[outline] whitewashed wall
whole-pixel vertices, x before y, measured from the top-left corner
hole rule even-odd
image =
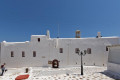
[[[0,66],[1,64],[1,42],[0,44]]]
[[[12,42],[2,42],[1,45],[1,63],[4,63],[5,61],[7,67],[17,67],[42,66],[51,66],[51,64],[48,64],[49,59],[51,61],[55,59],[58,59],[60,62],[60,67],[63,67],[69,65],[80,65],[80,56],[78,56],[75,52],[75,48],[79,48],[82,51],[88,49],[86,48],[91,48],[91,54],[86,54],[83,58],[85,65],[94,65],[94,64],[98,66],[106,66],[107,60],[108,51],[106,51],[106,46],[108,45],[119,44],[119,39],[118,37],[104,38],[49,38],[48,36],[44,35],[35,35],[31,36],[31,41],[29,42],[16,42],[18,43]],[[59,48],[63,48],[63,53],[59,53]],[[14,51],[14,57],[11,57],[11,51]],[[25,57],[22,57],[22,51],[25,51]],[[36,57],[33,57],[33,51],[36,51]],[[39,43],[38,40],[39,37],[41,39]]]
[[[120,74],[120,46],[116,46],[114,47],[109,47],[109,51],[108,60],[107,69],[109,70],[117,73]]]
[[[120,46],[113,46],[115,47],[110,47],[109,49],[109,53],[108,62],[119,64],[120,64]]]
[[[59,45],[57,49],[58,50],[62,47],[64,49],[64,53],[62,54],[61,55],[57,50],[56,54],[58,52],[58,58],[65,63],[65,61],[67,65],[80,65],[80,56],[78,56],[75,52],[75,48],[79,48],[82,51],[86,50],[87,48],[91,48],[92,53],[90,54],[86,54],[83,58],[83,62],[84,60],[85,65],[95,65],[93,64],[100,66],[102,66],[104,64],[106,67],[107,59],[108,51],[106,51],[106,46],[109,44],[118,44],[118,40],[120,39],[116,38],[96,38],[98,39],[94,38],[88,38],[84,39],[59,39]]]
[[[114,74],[117,73],[115,74],[120,76],[120,64],[119,64],[108,62],[107,65],[107,70],[112,71]]]

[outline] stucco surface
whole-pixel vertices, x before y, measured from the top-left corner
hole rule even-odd
[[[107,69],[116,73],[120,75],[120,46],[112,46],[114,47],[109,47],[109,51],[108,60]]]
[[[87,48],[91,48],[91,54],[87,54],[84,56],[83,57],[83,61],[84,65],[87,65],[106,66],[108,55],[108,51],[106,51],[106,46],[108,45],[119,44],[119,39],[118,37],[94,38],[49,38],[48,36],[44,35],[32,35],[30,41],[22,42],[2,42],[1,45],[1,63],[4,63],[5,61],[7,67],[32,67],[43,66],[47,66],[51,67],[53,65],[49,64],[48,65],[48,61],[51,61],[55,59],[59,60],[59,66],[62,67],[70,65],[80,65],[80,56],[75,53],[75,48],[79,48],[81,52],[82,51],[87,50]],[[59,52],[59,48],[63,48],[63,53],[61,53]],[[11,57],[11,51],[14,51],[14,57]],[[36,51],[36,57],[33,57],[33,51]],[[25,53],[25,57],[22,57],[22,51],[26,52]],[[40,42],[37,41],[38,38],[40,38]]]

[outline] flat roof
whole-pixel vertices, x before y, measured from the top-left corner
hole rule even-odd
[[[107,39],[112,38],[120,38],[120,37],[114,36],[110,37],[99,37],[101,38],[92,37],[80,38],[49,38],[52,39],[59,39],[63,40],[62,39],[64,40],[69,39],[74,40],[85,39],[89,39],[87,40],[92,39],[104,39],[109,38]],[[2,42],[10,44],[19,43],[24,43],[29,42],[31,41],[18,42],[10,42],[4,41]],[[46,36],[44,35],[30,35],[33,36],[37,36],[35,37],[42,36]],[[112,45],[108,46],[109,47]]]
[[[112,37],[102,37],[98,38],[94,37],[90,37],[80,38],[50,38],[53,39],[98,39],[111,38],[120,38],[120,37],[114,36]]]

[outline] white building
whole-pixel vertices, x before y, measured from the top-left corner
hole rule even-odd
[[[107,66],[108,70],[118,73],[120,76],[120,45],[110,45],[112,46],[108,46],[109,50],[108,61],[108,65]]]
[[[86,65],[107,66],[108,52],[106,46],[110,45],[114,45],[119,44],[119,37],[101,37],[101,35],[98,35],[97,38],[50,38],[49,31],[47,31],[47,35],[32,35],[30,41],[22,42],[7,42],[5,41],[1,42],[0,60],[1,64],[5,62],[7,67],[27,67],[32,66],[30,67],[39,66],[52,66],[51,62],[55,59],[57,59],[59,62],[59,66],[61,67],[75,65],[80,65],[80,56],[76,54],[76,53],[79,48],[81,52],[82,51],[87,50],[88,55],[87,53],[83,58],[83,64]]]

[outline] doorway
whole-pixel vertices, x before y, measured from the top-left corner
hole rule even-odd
[[[52,62],[52,68],[59,68],[59,61],[56,59],[55,58]]]

